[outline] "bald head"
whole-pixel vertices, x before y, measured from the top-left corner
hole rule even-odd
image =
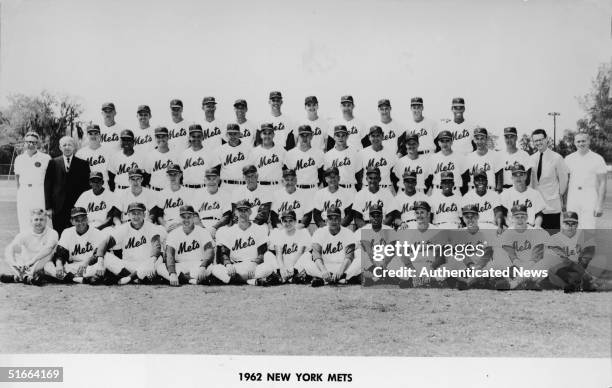
[[[73,155],[75,150],[76,146],[75,142],[73,138],[68,136],[64,136],[59,140],[59,144],[60,150],[61,150],[63,155],[67,157]]]

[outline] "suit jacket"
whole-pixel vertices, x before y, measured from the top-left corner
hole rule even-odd
[[[58,214],[63,211],[69,212],[80,195],[85,191],[89,189],[89,178],[90,170],[88,162],[82,159],[72,156],[70,169],[67,173],[63,156],[60,156],[52,159],[49,163],[46,171],[44,183],[45,199],[45,205],[46,209],[52,209],[54,214]]]
[[[569,172],[564,160],[561,155],[549,149],[544,152],[542,159],[542,168],[540,180],[537,179],[537,173],[540,155],[539,151],[530,156],[532,172],[531,181],[532,187],[540,192],[548,208],[542,212],[548,214],[561,212],[562,205],[561,196],[566,192],[569,178]]]

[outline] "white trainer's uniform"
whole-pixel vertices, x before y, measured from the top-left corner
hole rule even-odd
[[[25,152],[17,156],[14,163],[14,173],[19,176],[19,188],[17,191],[17,211],[19,226],[19,230],[23,232],[31,229],[30,218],[30,210],[36,208],[45,209],[44,184],[45,175],[48,164],[51,158],[48,154],[38,151],[31,156]]]
[[[582,155],[577,151],[565,157],[565,160],[569,173],[568,193],[567,202],[567,210],[576,212],[578,215],[580,229],[596,229],[596,219],[594,212],[597,205],[597,174],[607,174],[607,168],[604,160],[602,156],[590,150],[584,155]]]

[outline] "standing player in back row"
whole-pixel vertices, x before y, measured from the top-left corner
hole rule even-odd
[[[353,111],[354,109],[354,101],[353,97],[349,95],[341,96],[340,102],[341,106],[342,117],[336,120],[334,125],[345,125],[348,131],[348,147],[356,151],[365,148],[363,144],[367,144],[367,135],[368,137],[367,129],[364,123],[358,119],[354,117]],[[328,149],[331,149],[333,144],[333,138],[330,140],[331,133],[328,137]]]
[[[313,148],[322,150],[324,153],[327,149],[327,139],[329,132],[329,123],[318,115],[318,110],[319,108],[317,96],[308,96],[305,100],[306,119],[300,121],[300,125],[309,125],[313,131],[313,137],[311,142]]]
[[[437,135],[437,122],[423,116],[424,105],[423,104],[423,98],[419,97],[412,97],[410,106],[413,117],[406,123],[406,131],[403,135],[404,139],[401,143],[400,152],[404,156],[406,153],[404,142],[409,135],[417,135],[420,147],[419,154],[427,154],[435,152],[435,148],[434,140]]]
[[[465,100],[461,97],[452,98],[452,103],[451,110],[453,114],[453,119],[448,122],[441,125],[440,128],[441,131],[449,131],[452,137],[455,151],[458,155],[463,156],[474,151],[474,147],[472,144],[472,132],[478,126],[465,120],[464,116],[465,108]]]
[[[203,98],[202,103],[202,109],[204,112],[205,118],[201,123],[201,127],[203,131],[203,147],[209,152],[214,153],[222,143],[223,135],[223,130],[225,126],[220,120],[215,117],[216,107],[217,103],[215,97],[209,96]]]
[[[276,142],[282,146],[288,151],[294,147],[296,142],[294,130],[295,125],[293,121],[286,115],[282,113],[281,109],[283,102],[282,92],[278,91],[271,91],[269,94],[270,113],[266,117],[263,122],[270,123],[274,126],[275,132]],[[259,137],[256,144],[260,141]]]
[[[114,103],[110,102],[102,103],[101,109],[103,118],[103,123],[101,129],[101,145],[111,154],[112,154],[120,150],[120,133],[126,128],[115,121],[116,111]]]
[[[398,152],[400,136],[405,132],[405,126],[401,123],[391,117],[391,105],[389,99],[382,99],[378,101],[378,110],[380,115],[380,119],[375,125],[380,126],[383,132],[383,143],[385,147],[392,150],[396,153]],[[369,139],[366,145],[370,145]]]
[[[140,105],[137,110],[137,116],[139,128],[134,131],[134,146],[135,150],[145,153],[150,151],[153,147],[154,141],[154,128],[150,124],[150,120],[152,116],[151,110],[148,105]]]
[[[236,118],[236,122],[239,126],[241,131],[241,141],[248,144],[252,146],[256,145],[256,134],[258,133],[259,129],[258,125],[254,122],[247,119],[246,115],[248,108],[246,100],[242,99],[239,99],[234,102],[234,110]],[[279,144],[283,147],[284,147],[284,144]],[[224,141],[228,141],[225,138]]]
[[[183,112],[183,104],[181,100],[177,99],[173,99],[170,103],[171,122],[167,125],[168,131],[168,146],[176,155],[180,155],[189,145],[189,140],[188,125],[182,116]]]

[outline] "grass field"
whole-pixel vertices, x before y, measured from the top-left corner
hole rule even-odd
[[[177,288],[154,286],[97,287],[48,285],[42,288],[1,284],[0,289],[0,353],[151,353],[305,355],[562,357],[610,357],[610,293],[586,294],[567,294],[557,291],[531,292],[527,291],[503,292],[480,290],[467,291],[412,289],[363,289],[358,286],[314,289],[306,286],[285,286],[270,288],[239,286],[214,287],[188,286]],[[16,232],[16,210],[4,182],[0,190],[0,246],[2,250]],[[608,204],[605,227],[612,226],[612,199]]]

